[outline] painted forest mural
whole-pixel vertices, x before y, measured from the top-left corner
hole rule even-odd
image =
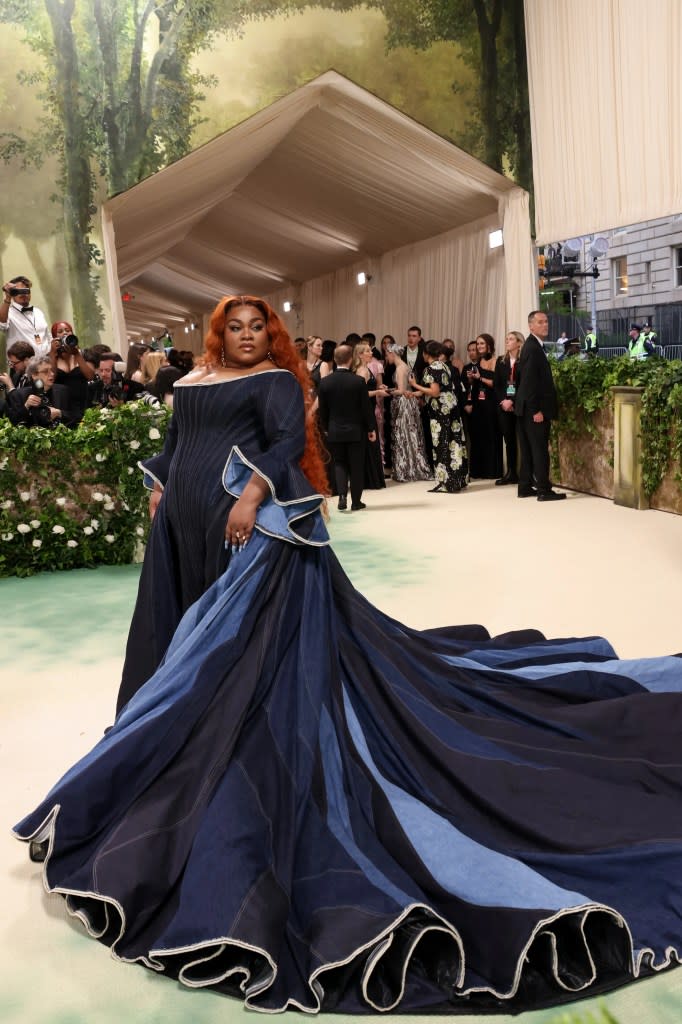
[[[312,4],[304,0],[0,0],[0,98],[4,112],[0,141],[4,188],[0,194],[0,273],[4,279],[23,272],[33,277],[35,297],[51,319],[70,319],[90,345],[106,330],[107,295],[103,294],[99,209],[103,202],[328,69],[333,68],[530,189],[531,169],[523,0],[326,0]]]

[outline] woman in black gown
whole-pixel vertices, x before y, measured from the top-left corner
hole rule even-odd
[[[372,349],[366,341],[355,345],[353,356],[353,369],[356,374],[362,377],[366,384],[374,422],[375,441],[365,440],[364,483],[364,489],[382,489],[386,486],[376,419],[376,404],[378,396],[383,396],[388,394],[386,387],[378,384],[376,379],[369,366],[373,359]]]
[[[84,358],[70,323],[62,321],[51,324],[52,342],[50,357],[55,373],[55,383],[65,386],[69,394],[69,406],[71,417],[71,425],[77,425],[83,417],[88,401],[88,382],[94,379],[97,371]]]
[[[491,335],[484,333],[477,337],[476,342],[479,359],[470,376],[471,386],[471,433],[470,474],[472,478],[485,479],[496,479],[502,475],[502,445],[497,415],[497,403],[494,391],[495,341]]]
[[[262,300],[243,297],[219,302],[210,324],[206,366],[176,384],[173,423],[163,455],[145,465],[158,501],[138,599],[155,623],[154,654],[107,734],[14,830],[42,865],[46,889],[65,895],[68,908],[116,956],[197,986],[240,997],[252,1009],[357,1012],[372,1010],[517,1011],[601,991],[674,963],[682,951],[681,662],[673,657],[622,663],[602,638],[548,641],[533,630],[491,639],[482,627],[416,631],[382,614],[355,591],[330,550],[321,510],[324,475],[307,411],[308,377],[276,315]],[[139,656],[141,636],[133,625],[128,658]]]

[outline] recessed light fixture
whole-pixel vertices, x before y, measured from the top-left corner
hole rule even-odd
[[[497,248],[503,245],[503,233],[501,229],[497,229],[489,233],[489,248],[492,249]]]

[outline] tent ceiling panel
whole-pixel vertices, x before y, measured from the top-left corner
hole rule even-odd
[[[336,73],[328,72],[107,204],[114,230],[119,282],[136,293],[144,292],[151,307],[156,296],[159,310],[185,308],[188,318],[210,309],[220,295],[228,293],[266,293],[318,277],[496,214],[501,196],[518,188],[510,181]],[[140,321],[139,313],[129,306],[122,311],[127,321]]]

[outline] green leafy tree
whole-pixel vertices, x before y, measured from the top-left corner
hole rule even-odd
[[[191,54],[210,43],[219,27],[237,24],[226,0],[0,0],[0,21],[24,27],[25,38],[36,57],[32,69],[21,74],[22,85],[38,87],[45,111],[38,130],[29,139],[18,132],[0,132],[0,155],[5,161],[18,160],[25,166],[40,165],[48,153],[57,154],[59,162],[58,193],[62,203],[62,223],[74,319],[85,336],[94,339],[102,325],[95,269],[102,257],[93,240],[93,223],[99,186],[110,193],[117,193],[187,152],[206,78],[191,68]]]
[[[244,19],[270,16],[274,13],[295,12],[312,5],[335,10],[349,10],[361,6],[377,8],[383,12],[388,23],[387,48],[406,46],[423,51],[438,41],[456,43],[479,80],[478,97],[468,123],[460,132],[457,141],[498,171],[509,170],[524,188],[532,189],[532,170],[523,0],[361,0],[255,0],[241,0],[239,11]],[[452,78],[454,91],[461,89],[457,73]]]

